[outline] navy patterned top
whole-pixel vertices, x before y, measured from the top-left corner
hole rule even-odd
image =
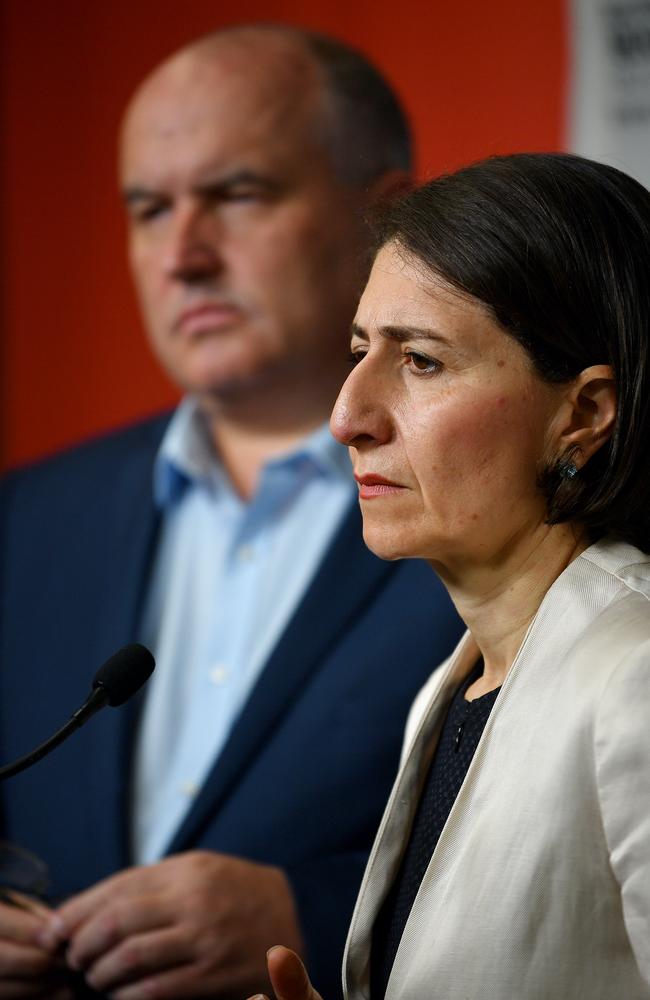
[[[450,705],[422,792],[405,852],[395,880],[378,914],[373,931],[371,958],[371,1000],[383,1000],[387,984],[404,928],[423,877],[466,774],[500,688],[471,701],[465,699],[465,691],[483,672],[483,660],[477,666],[459,688]]]

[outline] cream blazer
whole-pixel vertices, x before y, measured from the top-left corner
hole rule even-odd
[[[650,557],[629,545],[607,539],[589,548],[566,569],[547,593],[506,678],[414,902],[387,987],[387,1000],[649,1000],[650,988]],[[467,633],[450,659],[433,676],[415,701],[408,724],[404,756],[366,871],[351,924],[343,967],[344,990],[349,1000],[367,999],[370,943],[374,919],[399,864],[421,788],[450,699],[475,661],[478,649]]]

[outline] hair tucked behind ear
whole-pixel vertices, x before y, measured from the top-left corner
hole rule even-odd
[[[571,477],[565,474],[567,455],[559,455],[540,473],[539,484],[547,500],[549,522],[575,521],[585,526],[593,538],[610,532],[650,552],[650,463],[647,452],[650,435],[650,193],[632,178],[609,166],[564,154],[520,154],[493,158],[429,182],[386,210],[380,229],[380,246],[389,241],[453,286],[487,305],[502,328],[524,347],[540,377],[552,383],[568,382],[590,365],[607,364],[615,371],[618,415],[612,437]]]

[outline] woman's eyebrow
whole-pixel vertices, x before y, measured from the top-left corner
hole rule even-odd
[[[360,339],[364,341],[368,341],[369,339],[368,333],[361,327],[357,324],[353,322],[350,328],[350,337]]]
[[[411,326],[393,325],[378,326],[377,332],[383,338],[400,342],[414,339],[434,341],[451,347],[450,340],[434,329]],[[351,327],[351,336],[365,341],[369,339],[368,332],[354,322]]]
[[[411,326],[389,325],[378,327],[378,333],[384,338],[401,342],[413,339],[418,339],[434,341],[450,346],[450,341],[435,329]]]

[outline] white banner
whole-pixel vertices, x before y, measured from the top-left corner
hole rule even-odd
[[[568,147],[573,151],[614,165],[633,175],[650,188],[650,0],[571,0],[571,56],[572,76],[570,94]]]

